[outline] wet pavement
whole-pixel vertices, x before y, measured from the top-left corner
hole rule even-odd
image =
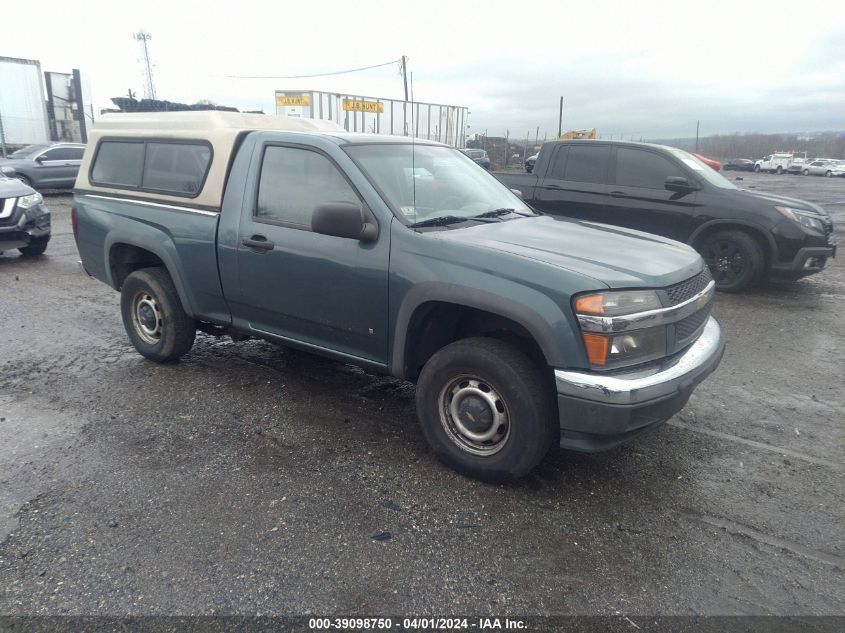
[[[118,293],[80,273],[69,223],[69,195],[50,196],[55,236],[44,258],[29,261],[7,252],[0,262],[0,614],[603,614],[843,614],[845,610],[845,318],[845,267],[840,258],[821,274],[793,284],[766,287],[742,296],[718,295],[715,311],[729,344],[721,368],[696,390],[687,407],[666,426],[619,449],[595,455],[554,452],[532,476],[516,484],[496,487],[465,478],[438,464],[425,443],[415,420],[412,385],[260,341],[235,343],[199,334],[194,350],[177,365],[159,366],[144,360],[130,346],[120,321]],[[740,184],[819,201],[838,218],[840,241],[845,237],[845,180],[742,174]]]

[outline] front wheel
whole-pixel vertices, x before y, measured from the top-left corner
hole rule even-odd
[[[825,174],[826,177],[831,177],[832,175],[832,173],[829,169]]]
[[[488,481],[506,481],[524,476],[541,462],[557,437],[558,427],[552,383],[537,365],[515,347],[497,339],[479,337],[460,340],[441,349],[426,363],[419,378],[416,395],[417,412],[425,438],[442,461],[460,472]]]
[[[783,173],[783,169],[782,166],[777,166],[776,171],[777,174],[780,175]]]
[[[124,326],[131,341],[138,352],[148,359],[158,362],[175,361],[190,350],[194,342],[196,331],[196,323],[184,310],[172,279],[165,269],[158,267],[152,267],[135,271],[128,276],[121,289],[121,310]]]
[[[34,239],[26,246],[18,249],[21,254],[26,257],[36,257],[44,254],[47,248],[49,241],[49,237]]]
[[[736,292],[746,289],[757,281],[764,273],[765,261],[763,251],[755,239],[746,233],[738,231],[719,231],[707,237],[702,244],[700,251],[715,281],[717,290],[728,292]]]
[[[755,165],[754,167],[754,171],[758,173],[762,170],[761,169],[760,165]]]
[[[802,172],[803,175],[805,176],[809,176],[809,171],[808,169],[804,169]]]

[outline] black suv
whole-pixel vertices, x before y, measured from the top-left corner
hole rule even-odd
[[[25,256],[37,256],[45,253],[51,234],[51,216],[40,194],[19,180],[6,178],[0,175],[0,252],[17,249]]]
[[[490,170],[491,166],[491,162],[486,151],[482,149],[467,148],[460,150],[475,162],[485,169]]]
[[[493,174],[507,186],[518,191],[531,206],[542,212],[631,228],[667,237],[690,244],[703,255],[720,290],[737,292],[764,278],[796,279],[821,271],[829,258],[837,253],[831,218],[821,207],[805,201],[739,188],[687,152],[666,146],[622,141],[576,140],[543,144],[532,174],[500,173]]]

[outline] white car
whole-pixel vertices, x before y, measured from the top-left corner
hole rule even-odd
[[[832,177],[845,177],[845,160],[837,160],[833,161],[825,175]]]

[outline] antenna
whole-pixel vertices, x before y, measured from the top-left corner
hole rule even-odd
[[[144,93],[148,99],[156,100],[156,96],[152,71],[152,63],[150,57],[148,43],[151,39],[151,35],[142,30],[133,34],[133,38],[140,43],[144,60],[144,78],[145,82]]]
[[[414,102],[413,79],[413,72],[410,73],[411,95],[411,110],[412,154],[412,202],[414,210],[414,222],[417,222],[416,205],[416,183],[415,160],[415,138],[416,138],[414,122],[414,113],[415,107]],[[406,100],[407,98],[407,91],[406,93]],[[405,59],[403,55],[403,60]]]

